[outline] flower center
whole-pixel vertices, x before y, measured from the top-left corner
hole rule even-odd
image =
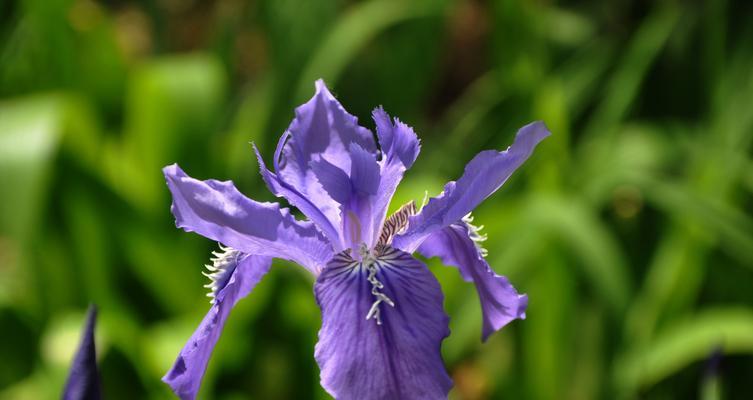
[[[378,271],[378,262],[374,259],[369,259],[367,264],[367,259],[364,257],[364,266],[368,272],[367,280],[372,286],[371,293],[374,298],[374,301],[366,316],[366,320],[374,319],[378,326],[382,324],[379,307],[381,303],[385,303],[392,307],[395,307],[395,303],[385,294],[380,291],[385,286],[377,279],[376,275]]]
[[[403,232],[407,229],[409,221],[409,217],[415,215],[417,211],[414,200],[402,206],[389,217],[385,220],[378,240],[377,245],[387,246],[390,245],[394,236]]]
[[[384,303],[394,308],[396,303],[383,292],[384,286],[377,276],[380,269],[380,264],[379,257],[383,255],[391,243],[394,236],[402,232],[407,228],[410,216],[415,215],[416,211],[415,203],[412,201],[404,205],[388,218],[384,222],[376,245],[372,249],[365,242],[360,242],[358,248],[349,250],[345,254],[350,253],[351,258],[358,259],[367,273],[367,280],[371,285],[371,294],[374,300],[366,316],[367,320],[374,319],[378,325],[382,325],[380,305]],[[355,233],[358,229],[352,229],[345,234],[352,238],[356,237]],[[357,216],[350,216],[351,224],[358,223]],[[353,226],[350,228],[356,228],[359,226]]]
[[[361,236],[362,229],[362,225],[360,219],[356,213],[351,210],[347,210],[347,214],[344,214],[342,222],[343,226],[343,233],[346,247],[354,246],[354,245],[363,241],[362,234]]]

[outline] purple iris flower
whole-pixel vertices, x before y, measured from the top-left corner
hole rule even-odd
[[[482,339],[513,320],[525,317],[528,296],[519,294],[505,277],[497,275],[487,264],[478,229],[471,224],[470,211],[498,189],[531,154],[536,145],[550,134],[543,122],[530,123],[519,130],[513,144],[505,151],[482,151],[466,166],[462,177],[445,185],[443,192],[419,209],[411,201],[387,218],[388,205],[405,171],[412,166],[419,152],[419,139],[410,127],[396,119],[391,119],[381,107],[373,110],[376,137],[343,108],[320,79],[314,97],[296,110],[296,117],[279,141],[273,160],[274,172],[269,170],[255,147],[262,176],[270,191],[300,210],[308,219],[302,222],[277,203],[261,203],[245,197],[229,181],[197,180],[186,175],[176,164],[163,168],[173,199],[172,210],[178,227],[222,243],[210,266],[212,307],[163,379],[183,399],[195,399],[208,361],[233,304],[247,295],[268,271],[273,258],[289,260],[302,266],[316,277],[314,291],[323,319],[314,355],[321,369],[321,385],[337,399],[445,399],[452,385],[440,355],[441,341],[450,334],[440,286],[425,264],[410,255],[416,251],[427,257],[439,256],[444,263],[458,268],[464,280],[475,283],[483,312]]]
[[[96,400],[101,399],[100,379],[96,362],[96,354],[94,336],[94,332],[96,324],[96,316],[97,312],[96,307],[92,305],[88,310],[84,329],[79,346],[75,355],[63,393],[62,400]]]

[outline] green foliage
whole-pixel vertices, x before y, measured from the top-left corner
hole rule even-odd
[[[233,179],[243,192],[258,200],[272,200],[259,179],[249,142],[254,141],[268,157],[293,115],[293,108],[313,93],[313,80],[322,77],[365,126],[371,127],[370,108],[380,105],[414,127],[422,140],[422,154],[397,193],[393,207],[438,191],[480,150],[507,146],[518,127],[531,120],[544,119],[554,133],[505,187],[476,210],[476,222],[485,225],[489,263],[531,298],[527,317],[480,343],[480,312],[475,291],[451,269],[429,260],[444,288],[452,333],[441,349],[456,384],[452,398],[586,399],[591,398],[749,398],[753,363],[753,48],[750,6],[742,1],[557,4],[553,2],[437,0],[406,1],[161,1],[101,3],[90,0],[13,0],[0,3],[0,356],[0,399],[58,399],[88,302],[100,306],[99,356],[107,399],[170,398],[169,389],[159,380],[208,308],[200,271],[215,243],[175,229],[160,168],[178,161],[193,177]],[[310,277],[293,266],[282,263],[234,310],[205,377],[201,398],[328,398],[319,386],[313,348],[320,321]],[[708,373],[704,363],[714,352],[722,352],[721,368]]]

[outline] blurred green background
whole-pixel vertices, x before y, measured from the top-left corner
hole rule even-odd
[[[250,198],[272,200],[260,180],[249,142],[256,141],[267,158],[293,115],[293,108],[313,94],[315,78],[323,77],[345,106],[371,129],[370,109],[380,104],[415,128],[424,145],[416,165],[407,175],[394,203],[438,193],[445,181],[459,176],[465,163],[482,149],[507,147],[518,127],[534,119],[544,119],[553,133],[502,190],[476,210],[476,222],[485,225],[490,264],[531,297],[527,320],[517,322],[480,344],[480,311],[475,290],[452,269],[429,262],[444,287],[452,334],[441,349],[455,384],[452,399],[721,399],[750,399],[753,393],[753,6],[748,1],[449,1],[145,0],[2,0],[0,10],[0,399],[58,399],[89,301],[100,306],[99,353],[105,393],[108,399],[172,398],[160,379],[209,307],[201,271],[216,243],[175,229],[161,167],[177,161],[195,178],[232,179]],[[312,278],[293,266],[282,263],[235,309],[211,361],[200,398],[325,399],[312,353],[321,319],[312,294]]]

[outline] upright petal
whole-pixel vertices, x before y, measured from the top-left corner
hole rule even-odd
[[[349,150],[350,162],[349,172],[344,171],[335,165],[323,159],[313,165],[316,176],[334,200],[339,203],[342,223],[341,228],[344,248],[358,249],[362,243],[368,248],[372,248],[375,240],[374,236],[375,228],[373,205],[380,183],[380,168],[375,155],[352,142]]]
[[[230,311],[237,302],[250,293],[256,285],[269,270],[272,258],[263,256],[240,255],[230,277],[224,287],[216,288],[216,293],[212,306],[197,329],[181,351],[173,366],[162,379],[166,383],[170,386],[177,396],[184,400],[196,398],[200,385],[213,350],[218,340]]]
[[[294,261],[316,274],[331,256],[332,250],[329,243],[312,223],[297,221],[288,209],[281,209],[277,203],[262,203],[251,200],[240,193],[230,181],[221,182],[214,180],[199,181],[186,175],[176,164],[164,168],[164,173],[173,196],[172,211],[176,219],[176,225],[184,230],[195,232],[245,253],[280,258]]]
[[[342,250],[342,240],[340,236],[339,223],[339,216],[336,209],[337,203],[330,198],[325,199],[321,198],[315,203],[316,197],[310,198],[306,196],[285,182],[276,174],[267,169],[266,165],[257,147],[253,145],[259,165],[261,175],[270,191],[276,196],[285,198],[288,202],[297,208],[313,222],[322,232],[331,243],[334,252],[338,252]],[[333,220],[326,212],[330,207],[334,207],[336,218]],[[306,173],[314,174],[313,170]],[[333,226],[333,221],[338,224]]]
[[[373,203],[374,221],[374,237],[378,234],[385,219],[389,204],[399,183],[403,176],[405,171],[411,167],[419,154],[420,146],[418,139],[412,128],[396,119],[391,120],[389,116],[380,106],[372,112],[376,127],[377,135],[383,156],[381,163],[381,178],[376,197]]]
[[[348,173],[332,163],[323,158],[311,162],[311,166],[312,170],[324,189],[333,200],[339,204],[345,204],[350,200],[354,190]]]
[[[468,222],[460,221],[433,233],[422,244],[417,250],[426,257],[439,257],[444,264],[457,267],[465,280],[475,284],[483,312],[482,340],[486,340],[490,334],[500,329],[514,319],[524,319],[528,300],[526,295],[518,294],[507,278],[496,274],[490,267],[485,259],[479,246],[473,239],[474,227],[470,226]]]
[[[343,169],[323,158],[312,163],[312,170],[324,189],[340,206],[342,222],[341,226],[344,248],[358,248],[362,243],[369,249],[375,245],[384,222],[390,201],[404,173],[414,163],[419,151],[419,142],[412,129],[395,118],[394,123],[382,108],[377,108],[373,113],[382,154],[381,160],[377,161],[376,155],[355,143],[349,145],[350,169]]]
[[[514,142],[507,150],[499,152],[494,150],[484,151],[475,156],[466,166],[463,174],[456,182],[452,181],[446,184],[442,193],[438,196],[431,199],[428,203],[416,216],[412,217],[408,228],[406,232],[395,237],[393,245],[408,252],[414,251],[424,239],[433,233],[451,224],[456,222],[469,213],[485,199],[496,191],[510,177],[512,173],[526,161],[538,143],[551,134],[542,122],[535,122],[521,128],[518,132]]]
[[[410,168],[419,154],[420,148],[419,140],[411,127],[403,123],[396,118],[392,120],[382,107],[378,107],[371,113],[377,128],[377,134],[382,151],[386,159],[390,163],[400,163],[405,168]]]
[[[358,194],[366,196],[371,196],[376,194],[380,183],[380,170],[374,153],[368,151],[354,143],[349,146],[349,153],[351,161],[350,176],[354,191]]]
[[[323,156],[336,165],[344,169],[348,169],[349,163],[348,151],[352,142],[376,155],[376,144],[371,131],[358,125],[358,121],[356,117],[348,113],[330,92],[322,80],[317,80],[316,85],[316,92],[312,99],[296,109],[296,117],[291,123],[288,129],[290,135],[281,148],[275,162],[276,172],[287,182],[306,194],[309,186],[312,182],[305,174],[310,162]]]
[[[285,133],[279,141],[274,161],[275,173],[278,180],[287,190],[282,190],[278,187],[269,187],[275,194],[286,197],[292,204],[301,199],[290,199],[291,190],[310,201],[333,227],[340,227],[340,215],[338,206],[322,186],[311,169],[311,163],[323,158],[344,171],[350,171],[350,161],[349,152],[351,144],[355,144],[372,154],[376,155],[376,145],[371,131],[358,125],[357,118],[347,112],[326,87],[323,81],[319,80],[316,84],[316,92],[312,99],[296,109],[296,116]],[[297,205],[313,221],[321,225],[320,217],[316,215],[309,215],[315,211],[307,207],[303,208]],[[321,228],[325,231],[329,228]]]
[[[62,397],[65,400],[96,400],[101,398],[101,391],[99,375],[96,360],[96,355],[94,337],[94,331],[96,324],[96,307],[90,306],[88,311],[83,335],[72,364]]]
[[[423,264],[402,251],[387,248],[376,261],[367,264],[356,262],[343,253],[336,256],[318,278],[315,287],[316,298],[322,312],[322,323],[315,355],[321,369],[321,385],[336,399],[445,399],[452,383],[444,367],[440,353],[441,341],[449,334],[448,319],[443,309],[443,297],[438,282]]]
[[[374,154],[367,151],[355,143],[351,143],[348,155],[350,159],[348,170],[344,170],[324,157],[314,160],[310,164],[310,169],[332,201],[338,205],[341,224],[336,230],[332,230],[326,220],[316,225],[327,227],[326,235],[339,246],[333,246],[335,251],[347,248],[356,248],[364,241],[370,248],[373,243],[372,231],[374,231],[373,224],[372,202],[378,188],[380,179],[379,165]],[[290,197],[293,204],[297,206],[302,203],[304,207],[309,207],[309,200],[304,197],[300,198],[294,195]],[[310,214],[319,219],[318,210],[314,207]]]

